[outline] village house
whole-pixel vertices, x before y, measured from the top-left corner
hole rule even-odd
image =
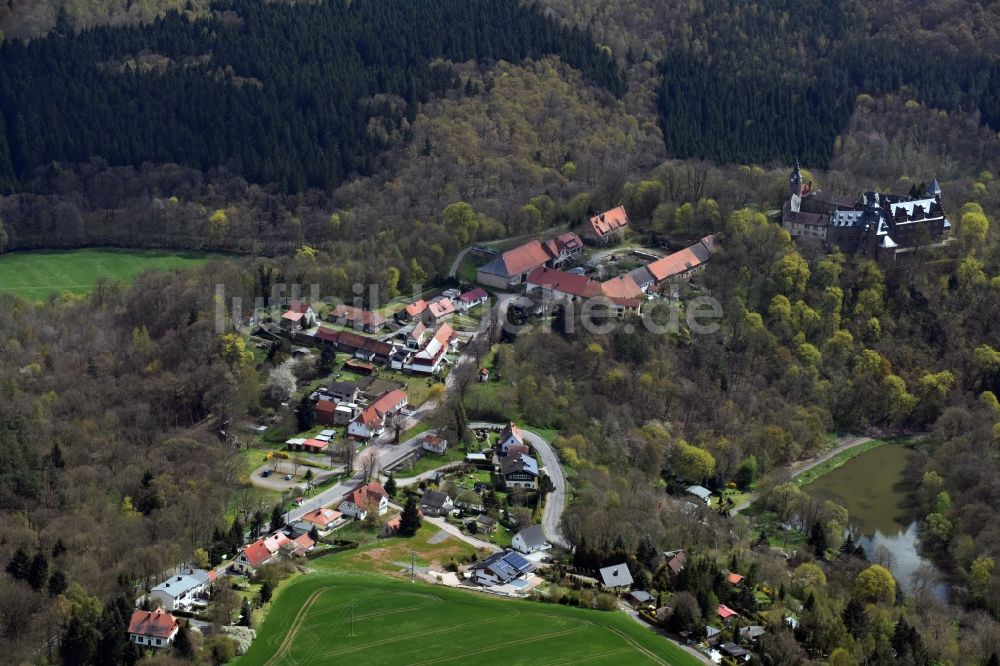
[[[340,381],[335,381],[327,385],[327,395],[333,400],[339,402],[355,402],[359,399],[360,391],[358,384],[354,382]]]
[[[529,455],[522,453],[517,453],[501,458],[500,463],[500,470],[506,487],[510,489],[517,488],[532,490],[537,490],[539,473],[537,461]]]
[[[626,591],[632,586],[633,580],[630,571],[625,563],[609,566],[600,569],[598,578],[604,588],[615,592]]]
[[[620,317],[628,313],[640,313],[642,304],[642,290],[628,274],[602,283],[583,275],[542,267],[531,271],[526,281],[526,294],[537,293],[545,303],[581,303],[590,299],[600,299]]]
[[[707,236],[698,242],[684,249],[647,264],[646,268],[657,285],[667,282],[672,283],[678,283],[690,279],[692,275],[704,270],[717,248],[715,236]]]
[[[552,546],[547,542],[542,525],[533,525],[516,533],[512,539],[511,546],[516,550],[522,553],[527,554],[546,550]]]
[[[477,282],[498,289],[511,289],[523,283],[530,272],[548,263],[552,258],[539,240],[533,240],[506,252],[477,270]]]
[[[452,299],[446,297],[429,302],[423,316],[425,322],[431,326],[437,326],[442,322],[452,317],[457,311]]]
[[[406,393],[398,389],[394,389],[381,395],[360,413],[348,426],[348,437],[358,440],[367,440],[377,437],[384,431],[387,419],[403,410],[408,403],[408,398]]]
[[[373,481],[356,489],[337,507],[342,514],[360,520],[365,520],[369,512],[373,511],[380,516],[385,514],[388,510],[388,496],[381,484]]]
[[[179,623],[176,618],[159,607],[154,611],[137,610],[132,613],[128,628],[129,640],[137,645],[155,648],[161,648],[169,646],[173,641],[180,627]]]
[[[170,577],[152,588],[149,597],[161,608],[167,611],[184,610],[206,596],[212,583],[216,580],[216,572],[197,569],[186,569],[182,573]]]
[[[285,545],[291,542],[287,535],[279,531],[269,536],[260,539],[244,547],[233,561],[232,567],[236,572],[251,576],[258,568],[275,560]]]
[[[284,546],[286,552],[290,555],[300,557],[304,556],[315,547],[315,543],[308,533],[304,533],[297,536]]]
[[[439,371],[446,354],[449,350],[452,350],[457,339],[453,328],[448,323],[442,323],[435,332],[426,342],[422,348],[415,352],[411,352],[403,350],[393,356],[390,362],[390,367],[394,369],[423,374],[435,374]]]
[[[427,308],[428,304],[424,299],[419,299],[416,301],[409,304],[401,311],[397,315],[397,319],[405,322],[419,320]]]
[[[331,530],[344,523],[345,521],[343,514],[339,511],[328,508],[317,508],[306,513],[295,523],[294,527],[307,532],[314,527],[322,534]]]
[[[434,433],[427,433],[421,442],[421,448],[425,451],[435,454],[440,455],[444,454],[447,450],[448,444],[447,440]]]
[[[458,308],[464,311],[471,309],[488,301],[488,295],[486,291],[480,287],[476,287],[459,295],[457,305]]]
[[[321,327],[317,329],[314,338],[318,342],[331,345],[334,349],[351,355],[362,360],[382,364],[387,364],[394,351],[392,344],[364,336],[351,331],[338,331]]]
[[[581,236],[587,241],[596,245],[606,245],[620,240],[629,225],[629,219],[623,205],[591,217],[584,225]]]
[[[328,320],[337,324],[369,333],[376,333],[382,330],[387,324],[387,318],[371,310],[347,305],[339,305],[327,314]]]
[[[454,508],[454,502],[447,494],[439,491],[431,490],[426,490],[421,498],[420,505],[420,509],[425,515],[432,516],[447,516]]]
[[[514,444],[524,445],[524,436],[522,430],[511,421],[500,432],[497,445],[501,455],[506,455],[508,447]]]
[[[421,348],[429,334],[427,326],[421,321],[417,321],[416,323],[399,332],[397,337],[403,340],[407,350],[417,350]]]
[[[584,243],[576,233],[572,232],[567,232],[544,242],[543,246],[551,258],[548,263],[553,267],[557,267],[574,259],[584,251]]]
[[[712,492],[700,485],[693,485],[686,488],[686,493],[694,496],[706,504],[710,504]]]
[[[517,579],[523,579],[534,570],[535,566],[521,555],[511,549],[495,553],[471,566],[470,571],[475,582],[485,587],[508,584]]]
[[[333,400],[325,398],[318,399],[314,407],[314,413],[316,422],[325,425],[331,425],[335,424],[335,414],[338,403]]]
[[[316,320],[316,315],[312,308],[306,303],[297,299],[292,300],[289,309],[281,316],[281,326],[286,329],[293,330],[311,328],[314,324]]]
[[[497,525],[497,520],[487,514],[479,514],[475,521],[476,529],[481,532],[487,534],[491,534],[496,531]]]

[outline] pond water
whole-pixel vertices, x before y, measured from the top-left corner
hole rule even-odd
[[[832,500],[847,508],[854,533],[870,560],[881,545],[892,553],[892,572],[905,589],[910,589],[913,573],[922,565],[933,567],[932,563],[918,553],[919,534],[916,510],[909,504],[909,495],[912,490],[904,478],[903,473],[915,452],[903,445],[890,444],[872,450],[860,455],[805,487],[806,491],[817,497]],[[936,595],[943,599],[947,597],[947,586],[940,582],[934,589]]]

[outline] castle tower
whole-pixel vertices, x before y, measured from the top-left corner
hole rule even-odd
[[[940,199],[942,192],[940,184],[936,178],[932,182],[928,187],[926,192],[927,196],[928,196],[937,200],[940,202]]]
[[[800,166],[798,158],[796,158],[793,168],[789,177],[789,195],[801,196],[802,188],[802,176],[800,170]]]

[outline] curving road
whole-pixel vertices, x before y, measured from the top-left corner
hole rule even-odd
[[[532,432],[521,428],[527,443],[537,452],[542,464],[555,488],[546,498],[543,514],[542,525],[547,540],[552,544],[572,551],[572,546],[565,537],[561,529],[561,520],[566,504],[566,480],[557,455],[549,443],[542,437]],[[483,422],[474,422],[469,424],[469,429],[501,427],[507,424]]]

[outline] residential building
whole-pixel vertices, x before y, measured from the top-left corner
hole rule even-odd
[[[359,520],[364,520],[370,511],[374,511],[380,516],[385,514],[388,510],[388,496],[381,484],[374,481],[356,489],[342,502],[338,508],[343,515],[353,517]]]
[[[584,251],[584,243],[576,233],[572,232],[567,232],[544,242],[543,245],[550,257],[549,265],[557,267],[574,259]]]
[[[500,463],[501,474],[507,488],[521,488],[536,491],[539,474],[537,461],[530,456],[523,453],[517,453],[501,458]]]
[[[422,321],[418,321],[405,331],[400,331],[399,334],[404,342],[407,350],[419,350],[423,345],[429,333],[427,326]]]
[[[628,274],[602,283],[580,274],[561,271],[544,267],[539,267],[530,273],[526,282],[526,293],[538,293],[544,302],[558,303],[582,302],[587,300],[600,298],[620,316],[626,313],[639,313],[642,303],[642,290]]]
[[[497,445],[500,451],[501,455],[506,455],[508,447],[513,444],[524,444],[524,436],[522,430],[512,422],[509,422],[500,432]]]
[[[345,518],[341,512],[328,508],[317,508],[306,513],[296,522],[295,527],[307,531],[315,527],[321,532],[325,532],[331,530],[345,522]]]
[[[262,538],[243,547],[238,555],[233,561],[233,567],[237,572],[249,575],[254,573],[257,568],[273,561],[275,553],[268,549]]]
[[[303,556],[314,548],[315,543],[308,533],[303,533],[294,538],[285,548],[288,553],[295,556]]]
[[[497,529],[497,520],[494,518],[486,514],[480,514],[475,521],[477,530],[487,534],[491,534]]]
[[[749,662],[753,656],[750,651],[731,642],[724,642],[719,645],[719,649],[722,655],[737,662]]]
[[[609,589],[616,591],[627,591],[634,582],[626,563],[600,568],[598,577],[603,587]]]
[[[408,403],[408,398],[406,393],[399,389],[395,389],[382,394],[367,407],[363,409],[357,417],[348,424],[348,436],[357,440],[367,440],[378,436],[384,431],[387,419],[403,410]]]
[[[316,401],[314,408],[315,422],[326,425],[331,425],[335,424],[335,414],[338,403],[330,399],[322,398]]]
[[[354,382],[335,382],[330,383],[327,387],[327,395],[333,400],[339,402],[356,402],[360,394],[360,390],[358,384]]]
[[[477,282],[498,289],[512,289],[523,283],[531,271],[547,264],[552,258],[539,240],[533,240],[502,254],[494,260],[479,268],[477,272]]]
[[[447,494],[439,491],[431,490],[426,490],[421,498],[420,505],[420,509],[425,515],[432,516],[444,516],[449,514],[454,508],[454,502]]]
[[[476,287],[459,295],[458,300],[457,307],[463,311],[471,309],[488,301],[488,295],[486,291],[480,287]]]
[[[686,488],[687,493],[696,497],[706,504],[710,504],[712,492],[700,485],[693,485]]]
[[[452,350],[457,339],[454,329],[448,323],[442,323],[438,327],[433,336],[427,340],[423,347],[416,352],[402,351],[394,355],[390,362],[390,368],[423,374],[435,374],[439,371],[447,352]]]
[[[347,305],[339,305],[326,315],[328,320],[337,324],[370,333],[376,333],[382,330],[387,324],[387,318],[371,310]]]
[[[167,611],[184,610],[188,608],[207,594],[212,583],[216,578],[215,572],[198,569],[186,569],[182,573],[170,577],[152,588],[149,596],[159,607]]]
[[[333,416],[333,425],[347,425],[359,415],[363,409],[361,405],[353,402],[342,402],[337,404]]]
[[[404,321],[411,321],[419,319],[427,308],[427,303],[424,299],[420,299],[410,304],[408,304],[400,314],[400,318]]]
[[[692,275],[703,270],[711,258],[713,252],[708,248],[716,246],[716,240],[712,235],[684,249],[652,262],[645,266],[657,284],[668,282],[679,282],[690,279]]]
[[[620,239],[629,225],[629,218],[623,206],[619,206],[615,208],[596,215],[590,218],[583,228],[582,235],[586,241],[599,245],[605,245]]]
[[[518,553],[511,549],[495,553],[473,565],[470,569],[474,581],[483,586],[491,586],[508,584],[517,579],[524,579],[534,570],[535,566]]]
[[[317,328],[314,338],[318,342],[330,345],[335,349],[366,361],[383,364],[387,363],[394,352],[393,344],[364,336],[352,331],[338,331],[322,327]]]
[[[160,607],[153,611],[135,610],[132,615],[128,626],[129,640],[137,645],[155,648],[161,648],[169,646],[173,641],[180,627],[179,621]]]
[[[455,314],[456,310],[455,305],[451,299],[446,297],[430,301],[424,313],[424,321],[429,325],[436,325],[450,318]]]
[[[512,539],[511,546],[516,550],[522,553],[526,554],[546,550],[552,546],[547,542],[542,525],[533,525],[516,533]]]
[[[421,448],[425,451],[439,455],[444,454],[447,450],[448,444],[447,440],[434,433],[427,433],[424,437],[421,443]]]

